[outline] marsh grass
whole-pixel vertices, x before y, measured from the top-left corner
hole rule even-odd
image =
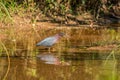
[[[3,1],[1,0],[0,3],[0,20],[6,22],[6,21],[10,21],[11,20],[12,22],[12,18],[10,14],[8,9]]]
[[[115,50],[112,50],[108,56],[107,56],[105,61],[103,63],[103,67],[106,68],[106,67],[112,70],[108,72],[109,71],[104,71],[103,73],[111,75],[107,77],[111,80],[117,80],[118,79],[117,70],[116,68],[118,64],[117,61],[116,57],[115,56],[115,55],[117,51],[116,50],[118,49],[113,49]]]
[[[3,75],[3,80],[6,80],[8,74],[10,69],[10,56],[8,50],[2,41],[0,39],[0,43],[4,50],[7,56],[8,64],[7,70],[4,76]]]
[[[20,17],[24,17],[28,14],[27,13],[30,14],[29,16],[29,17],[33,17],[35,16],[31,16],[35,13],[31,13],[31,15],[30,12],[34,12],[35,11],[35,7],[32,6],[34,6],[32,2],[30,5],[23,4],[17,5],[17,2],[13,1],[15,0],[7,1],[1,0],[0,3],[0,21],[1,23],[0,24],[3,26],[0,26],[1,30],[0,31],[0,35],[1,35],[5,37],[3,38],[0,36],[0,38],[3,43],[6,47],[8,51],[10,56],[16,56],[17,54],[17,50],[24,50],[33,51],[34,48],[33,47],[35,43],[35,41],[36,41],[34,36],[39,34],[36,34],[38,33],[34,31],[36,31],[35,28],[34,28],[30,26],[30,28],[27,28],[27,27],[23,29],[24,28],[19,26],[22,24],[18,23],[15,19],[13,19],[15,15],[16,18],[16,15]],[[1,45],[0,48],[1,54],[1,56],[3,51],[4,53],[4,49]],[[26,12],[26,14],[24,14],[25,12]],[[24,6],[24,10],[23,8]],[[29,7],[30,6],[32,7]],[[19,25],[16,25],[17,24]]]

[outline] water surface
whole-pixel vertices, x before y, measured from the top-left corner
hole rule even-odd
[[[106,58],[108,54],[104,55],[106,54],[99,56],[99,54],[100,53],[86,53],[79,55],[76,52],[73,56],[64,54],[58,57],[54,53],[52,54],[47,54],[43,53],[45,54],[41,54],[36,57],[30,57],[26,58],[20,57],[11,57],[10,66],[10,70],[7,77],[7,80],[119,80],[120,78],[119,76],[120,72],[120,63],[119,65],[120,60],[118,59],[114,60],[112,57],[107,60],[104,58]],[[5,74],[8,67],[8,63],[7,58],[3,57],[1,58],[0,59],[0,80],[2,80],[2,79]],[[99,57],[98,59],[98,55]],[[102,57],[103,56],[105,57]]]

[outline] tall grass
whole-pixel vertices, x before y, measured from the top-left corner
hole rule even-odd
[[[18,22],[13,19],[14,18],[16,18],[13,16],[19,15],[16,17],[20,16],[18,17],[26,17],[24,16],[29,14],[30,11],[34,11],[34,8],[32,8],[33,6],[30,7],[26,6],[26,7],[24,6],[27,4],[22,4],[18,5],[16,4],[18,3],[13,0],[10,1],[2,0],[0,2],[0,22],[4,22],[2,23],[0,23],[1,24],[3,25],[1,26],[0,27],[1,29],[0,34],[4,36],[5,38],[3,39],[0,37],[1,40],[6,47],[8,51],[10,56],[17,56],[17,50],[20,50],[18,49],[23,50],[23,49],[26,50],[33,51],[33,47],[35,43],[36,40],[33,40],[36,38],[32,37],[37,34],[38,36],[37,31],[35,35],[35,30],[36,32],[35,28],[26,28],[26,30],[25,29],[25,28],[21,30],[20,31],[21,27],[17,25],[14,24],[19,24]],[[0,50],[1,52],[1,54],[4,50],[5,49],[1,46]],[[28,14],[23,15],[26,11]],[[28,32],[23,32],[24,30],[27,31]],[[27,30],[31,29],[32,30],[28,31]],[[25,8],[23,10],[23,7],[25,7]],[[33,14],[32,12],[31,15]],[[6,22],[7,19],[7,24]],[[19,46],[17,45],[20,44]]]
[[[10,14],[8,9],[3,1],[0,1],[0,19],[1,21],[3,17],[4,19],[6,15],[8,19],[12,20],[12,18]]]
[[[3,80],[6,80],[8,74],[10,69],[10,58],[9,53],[6,47],[2,41],[0,39],[0,43],[5,51],[6,55],[7,55],[8,63],[8,67],[6,72],[3,78]]]

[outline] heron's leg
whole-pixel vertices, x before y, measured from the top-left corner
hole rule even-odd
[[[50,51],[54,52],[55,51],[54,47],[50,49],[52,50]]]
[[[51,53],[51,49],[52,48],[48,47],[49,51],[49,53]]]

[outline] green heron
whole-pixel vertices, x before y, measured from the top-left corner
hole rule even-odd
[[[64,36],[65,34],[62,32],[59,33],[53,36],[48,37],[37,43],[37,46],[42,46],[49,47],[49,53],[50,51],[50,47],[54,45],[59,39],[60,38]]]

